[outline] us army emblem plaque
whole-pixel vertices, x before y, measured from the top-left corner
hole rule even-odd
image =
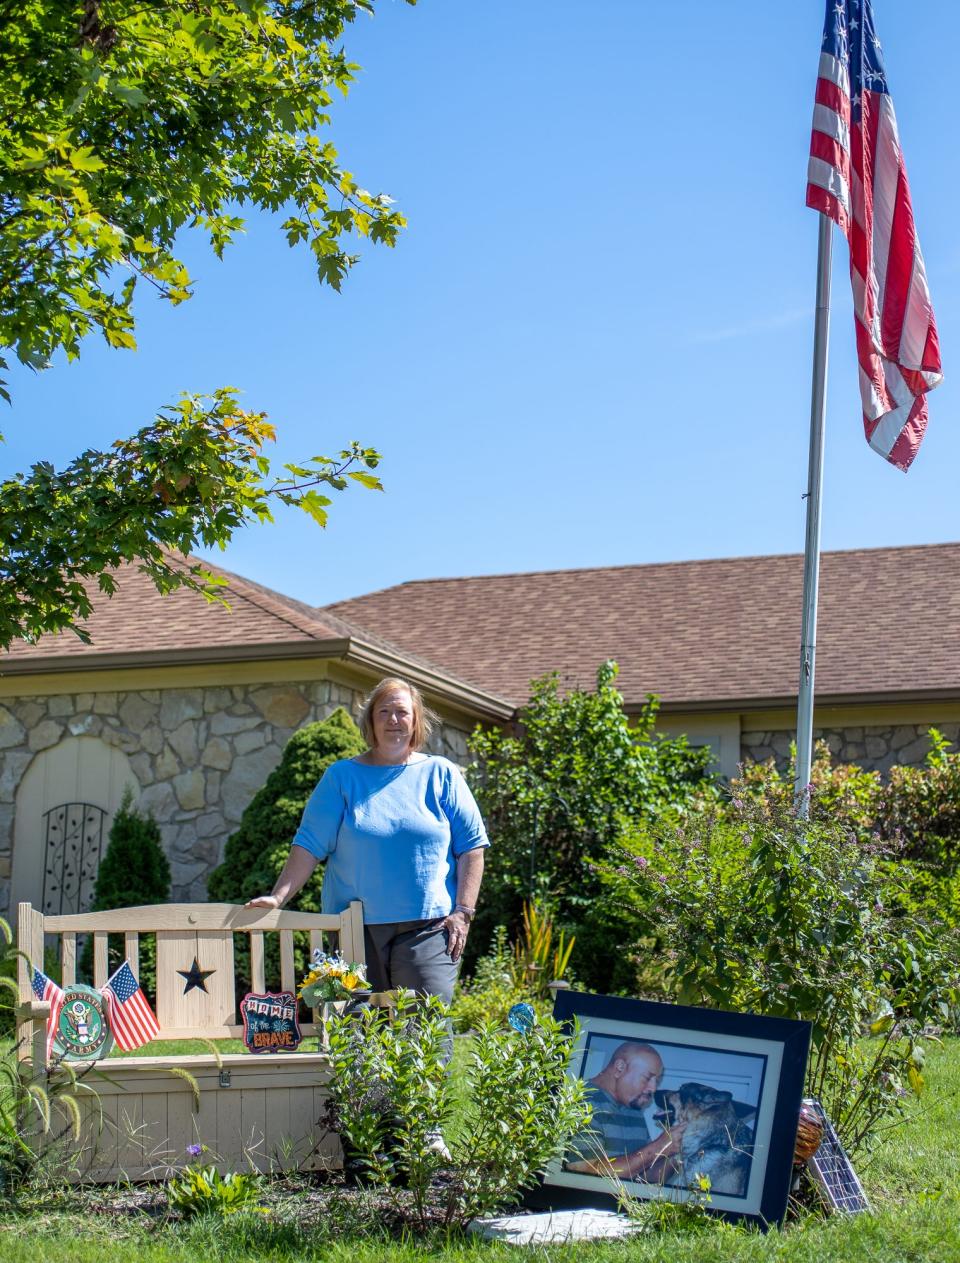
[[[80,983],[65,987],[63,1004],[54,1037],[53,1052],[67,1060],[96,1060],[107,1056],[113,1043],[107,1019],[105,1001],[99,992]]]

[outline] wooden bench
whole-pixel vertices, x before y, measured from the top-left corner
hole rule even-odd
[[[209,1147],[205,1160],[217,1161],[222,1170],[325,1169],[340,1164],[337,1140],[316,1126],[324,1107],[329,1066],[325,1052],[315,1052],[110,1057],[80,1075],[98,1093],[78,1096],[83,1118],[81,1137],[64,1172],[66,1177],[104,1182],[159,1178],[187,1162],[186,1146],[199,1143]],[[108,935],[123,934],[124,953],[138,977],[141,940],[149,934],[156,942],[158,1039],[242,1038],[236,1012],[234,934],[248,935],[252,991],[296,991],[293,932],[307,932],[311,949],[327,946],[333,933],[346,960],[364,962],[362,906],[355,902],[340,916],[257,909],[227,904],[166,904],[74,915],[45,916],[26,902],[18,908],[19,985],[18,1050],[35,1080],[46,1079],[45,1046],[49,1005],[34,998],[29,962],[42,969],[45,946],[58,946],[63,987],[76,982],[78,935],[93,935],[93,985],[99,990],[108,978]],[[265,978],[266,934],[279,939],[279,980]],[[203,987],[187,987],[179,971],[190,971],[195,959],[206,975]],[[313,1022],[300,1025],[305,1038],[322,1033],[315,1013]],[[186,1071],[193,1082],[174,1072]]]

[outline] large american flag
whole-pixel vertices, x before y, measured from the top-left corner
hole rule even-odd
[[[49,1002],[51,1007],[47,1023],[46,1058],[49,1063],[61,1013],[64,1005],[65,993],[55,982],[38,969],[34,967],[32,978],[32,988],[37,1000]]]
[[[922,255],[917,237],[893,105],[888,90],[870,0],[827,0],[808,172],[807,205],[834,219],[848,239],[864,423],[869,445],[903,471],[914,459],[927,423],[926,393],[942,381],[939,344]]]
[[[128,962],[124,961],[101,989],[108,1003],[110,1027],[117,1045],[124,1051],[133,1051],[156,1037],[159,1032],[158,1022],[147,1001]]]

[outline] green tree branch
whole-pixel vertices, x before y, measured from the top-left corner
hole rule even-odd
[[[392,246],[405,221],[386,195],[368,193],[342,165],[333,143],[321,139],[335,92],[346,95],[356,71],[337,42],[358,13],[373,13],[373,0],[163,0],[21,0],[0,5],[0,344],[33,369],[45,368],[58,350],[75,359],[85,338],[97,329],[114,348],[136,348],[135,292],[143,280],[174,306],[193,297],[193,282],[175,247],[181,231],[202,230],[218,258],[245,224],[241,211],[248,205],[277,214],[290,246],[307,245],[320,281],[338,290],[359,256],[346,248],[351,235]],[[191,397],[107,453],[85,452],[60,473],[44,462],[0,486],[0,536],[7,548],[0,570],[0,644],[73,626],[90,612],[85,579],[100,575],[104,592],[112,586],[106,567],[137,560],[162,591],[182,585],[210,593],[210,578],[168,561],[166,551],[225,544],[240,524],[269,519],[272,500],[298,505],[323,525],[329,500],[317,487],[342,490],[351,479],[372,487],[376,453],[355,443],[334,460],[318,458],[270,483],[261,448],[271,434],[261,414],[240,411],[230,390]]]
[[[334,457],[316,456],[304,465],[284,465],[285,473],[274,477],[264,447],[276,434],[264,415],[238,408],[235,390],[221,389],[211,397],[186,396],[129,439],[116,442],[110,451],[87,450],[60,472],[46,461],[0,484],[0,646],[7,647],[16,637],[34,639],[44,632],[71,629],[85,642],[90,637],[78,623],[93,611],[87,579],[97,578],[100,590],[111,595],[116,585],[110,571],[125,562],[136,562],[162,593],[185,587],[221,602],[223,580],[182,557],[196,548],[222,547],[240,525],[273,520],[272,505],[277,502],[301,508],[322,526],[331,500],[317,489],[341,490],[352,480],[372,489],[380,489],[379,480],[370,472],[379,462],[378,452],[355,443]]]

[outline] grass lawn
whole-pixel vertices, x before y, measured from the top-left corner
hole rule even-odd
[[[956,1263],[960,1258],[960,1038],[932,1051],[926,1069],[927,1091],[907,1123],[889,1135],[870,1162],[857,1163],[876,1213],[851,1219],[805,1220],[766,1235],[709,1222],[686,1228],[666,1223],[623,1242],[532,1249],[527,1255],[513,1247],[447,1234],[399,1240],[388,1232],[375,1201],[358,1193],[320,1200],[309,1182],[273,1185],[265,1197],[273,1209],[269,1216],[245,1214],[222,1221],[170,1222],[131,1207],[118,1190],[102,1190],[86,1200],[57,1186],[35,1192],[15,1207],[0,1207],[0,1263],[99,1263],[104,1256],[112,1263],[239,1263],[243,1260],[314,1260],[326,1263],[370,1263],[431,1259],[483,1263],[534,1256],[555,1263],[584,1259],[601,1263],[863,1263]]]

